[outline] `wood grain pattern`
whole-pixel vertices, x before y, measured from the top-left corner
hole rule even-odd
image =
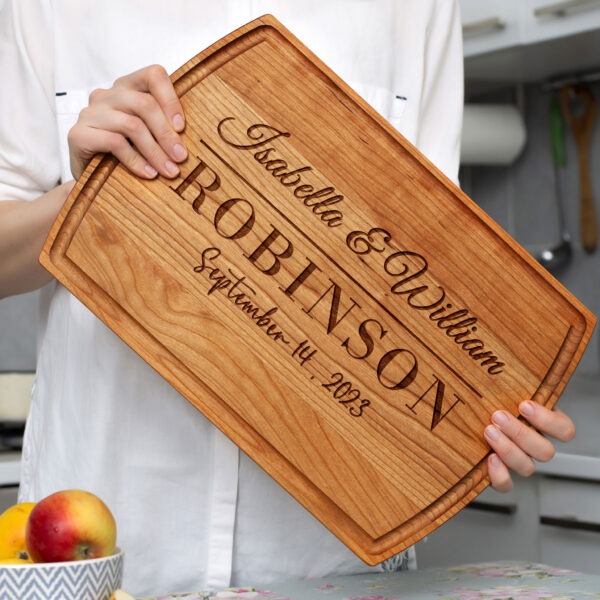
[[[64,284],[174,386],[366,562],[374,564],[407,547],[446,521],[488,485],[483,431],[493,411],[501,407],[516,415],[518,403],[527,397],[553,407],[592,335],[594,317],[467,197],[270,15],[265,16],[228,36],[187,63],[172,76],[186,113],[185,140],[190,152],[178,181],[139,181],[108,156],[96,157],[78,182],[52,230],[39,260]]]

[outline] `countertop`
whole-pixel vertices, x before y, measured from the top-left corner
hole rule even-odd
[[[235,598],[242,600],[459,600],[600,600],[600,575],[590,575],[540,564],[508,561],[457,566],[450,568],[427,569],[407,572],[358,575],[311,580],[293,581],[264,586],[258,585],[252,588],[232,589],[214,593],[202,592],[156,597],[151,600],[215,600],[223,598]]]

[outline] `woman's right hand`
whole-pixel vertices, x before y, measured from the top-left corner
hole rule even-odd
[[[183,109],[167,73],[163,67],[152,65],[116,80],[110,89],[96,89],[90,96],[88,107],[82,110],[77,122],[69,132],[70,163],[73,176],[78,178],[91,158],[98,153],[111,153],[132,172],[142,178],[151,179],[159,174],[168,178],[175,178],[179,173],[178,163],[186,159],[187,153],[179,133],[185,128]]]

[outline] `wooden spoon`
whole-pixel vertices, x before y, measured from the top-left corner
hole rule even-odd
[[[560,92],[561,105],[565,119],[569,125],[576,143],[578,155],[580,186],[580,235],[583,248],[586,252],[591,253],[596,249],[597,241],[597,227],[595,210],[589,166],[589,150],[596,113],[596,103],[591,89],[585,84],[564,85]]]

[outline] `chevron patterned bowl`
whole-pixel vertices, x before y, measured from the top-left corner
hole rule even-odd
[[[111,594],[121,586],[123,565],[123,553],[119,551],[113,555],[102,558],[77,561],[18,565],[14,564],[0,565],[0,600],[49,600],[53,599],[70,600],[109,600]]]

